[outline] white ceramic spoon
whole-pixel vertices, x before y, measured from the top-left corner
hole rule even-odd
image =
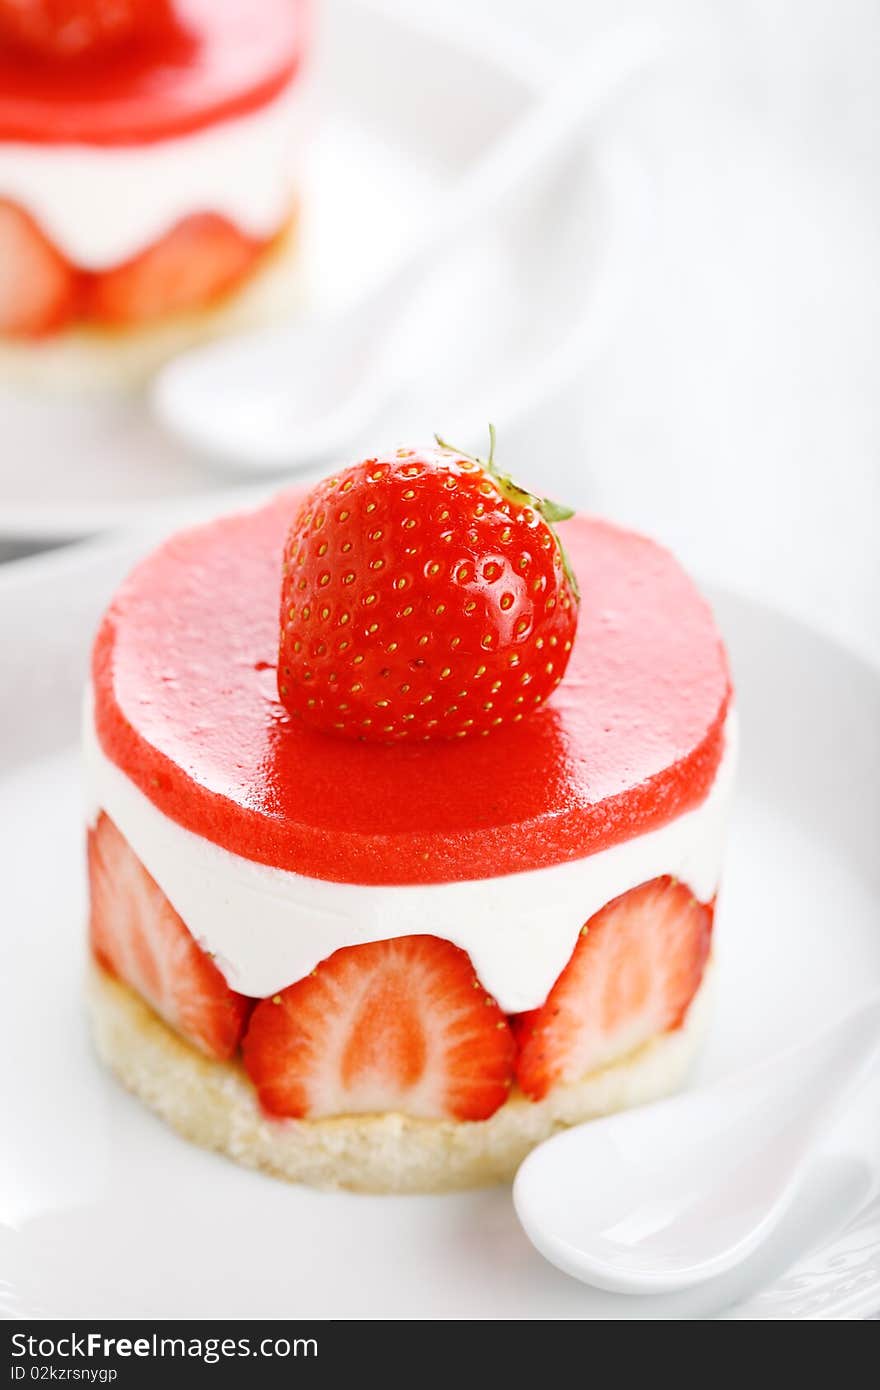
[[[381,346],[394,339],[394,324],[427,274],[479,226],[500,225],[513,204],[521,208],[577,148],[587,120],[622,82],[658,55],[659,33],[651,26],[633,23],[597,40],[588,54],[571,63],[559,81],[444,196],[442,216],[434,215],[403,261],[357,304],[334,317],[307,315],[283,327],[228,339],[184,353],[160,371],[153,388],[153,403],[160,419],[169,429],[216,464],[256,473],[287,471],[341,453],[374,419],[394,388],[393,366]]]
[[[533,1244],[551,1263],[583,1282],[612,1291],[636,1294],[671,1292],[707,1280],[741,1262],[772,1231],[794,1193],[799,1176],[816,1141],[872,1069],[880,1066],[880,999],[875,999],[817,1038],[713,1086],[573,1128],[543,1143],[526,1158],[514,1182],[513,1199],[518,1217]]]

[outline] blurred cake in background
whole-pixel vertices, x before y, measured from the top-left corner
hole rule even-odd
[[[264,320],[287,307],[295,291],[294,252],[303,54],[306,40],[307,0],[0,0],[0,369],[76,385],[141,379],[172,352],[202,337]]]

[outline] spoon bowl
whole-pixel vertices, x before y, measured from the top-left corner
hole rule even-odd
[[[875,999],[811,1042],[707,1088],[572,1128],[541,1145],[522,1163],[512,1195],[519,1220],[534,1245],[551,1263],[583,1282],[611,1291],[642,1294],[678,1291],[718,1275],[745,1259],[778,1223],[796,1189],[797,1180],[816,1141],[880,1058],[880,999]]]
[[[587,123],[627,81],[657,59],[662,49],[659,34],[651,24],[633,21],[594,41],[590,51],[571,61],[550,88],[484,156],[471,165],[445,197],[442,208],[429,208],[421,232],[399,263],[355,303],[330,316],[310,312],[279,328],[230,338],[183,353],[159,371],[152,389],[153,408],[167,429],[219,468],[261,475],[289,471],[344,453],[392,400],[401,380],[400,352],[394,350],[408,311],[436,272],[462,248],[484,237],[488,230],[519,224],[541,206],[547,189],[582,146]],[[420,334],[434,334],[435,324],[421,325]],[[412,358],[412,341],[405,351]]]

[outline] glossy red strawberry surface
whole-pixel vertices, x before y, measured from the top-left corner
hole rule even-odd
[[[125,44],[161,41],[172,22],[169,0],[0,0],[0,43],[13,45],[23,54],[72,63],[87,55],[99,54],[104,58]]]
[[[177,535],[142,563],[120,588],[99,630],[93,657],[96,727],[103,750],[165,815],[243,857],[321,878],[360,883],[438,882],[491,876],[577,859],[662,824],[705,798],[721,757],[730,686],[725,654],[709,608],[670,553],[643,537],[590,517],[565,522],[566,547],[582,593],[577,633],[565,677],[549,702],[529,718],[482,738],[378,747],[313,731],[291,718],[277,696],[278,602],[284,541],[303,496],[290,492],[257,511],[234,515]]]
[[[307,40],[308,0],[174,0],[175,23],[155,27],[147,39],[105,52],[84,53],[75,61],[60,61],[51,55],[23,53],[21,43],[0,37],[0,140],[55,144],[131,145],[172,138],[260,108],[282,92],[298,70]],[[62,0],[75,9],[76,0]]]
[[[356,464],[322,481],[304,498],[284,546],[278,679],[281,699],[293,717],[326,732],[383,743],[438,738],[470,738],[525,719],[546,702],[563,678],[575,637],[578,599],[559,538],[542,510],[554,516],[571,514],[523,491],[488,464],[440,447],[421,451],[406,449]]]
[[[265,1109],[276,1115],[298,1117],[361,1113],[399,1112],[425,1118],[486,1119],[506,1101],[513,1078],[514,1040],[506,1018],[481,986],[466,953],[445,940],[429,936],[410,936],[339,949],[301,981],[256,1005],[244,1042],[244,1062]]]

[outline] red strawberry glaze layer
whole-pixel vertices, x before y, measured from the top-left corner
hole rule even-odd
[[[177,0],[178,27],[159,40],[124,51],[66,63],[22,55],[21,51],[0,49],[0,140],[42,144],[137,145],[191,133],[227,118],[243,115],[262,107],[284,89],[298,71],[307,38],[308,0],[223,0]]]
[[[92,658],[96,732],[103,751],[165,815],[239,856],[320,879],[365,884],[433,883],[485,878],[579,859],[658,827],[705,799],[723,752],[723,728],[731,691],[726,657],[709,608],[672,556],[652,541],[599,520],[579,516],[564,524],[564,541],[583,593],[578,631],[566,677],[547,706],[520,724],[479,739],[384,748],[310,731],[290,719],[277,697],[278,596],[283,543],[300,494],[288,492],[256,512],[238,514],[177,535],[139,565],[119,590],[99,630]]]

